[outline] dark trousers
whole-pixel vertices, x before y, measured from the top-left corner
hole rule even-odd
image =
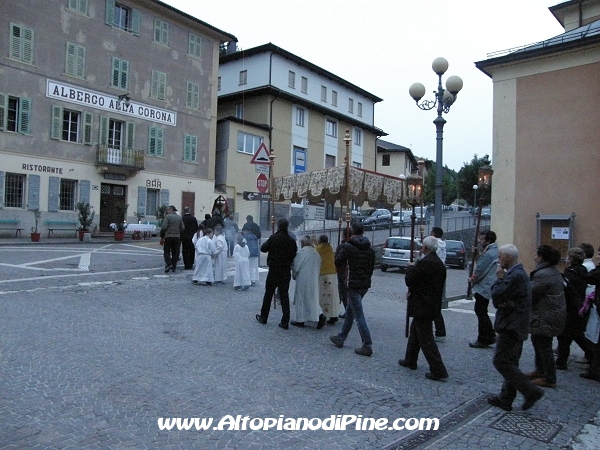
[[[166,266],[171,266],[175,268],[179,259],[180,251],[180,237],[166,237],[164,244],[164,260]]]
[[[556,365],[566,365],[570,354],[570,347],[572,342],[576,342],[583,351],[584,351],[585,357],[590,362],[593,358],[593,349],[590,341],[585,338],[584,333],[584,329],[581,323],[568,324],[563,331],[557,338],[558,342],[558,351],[556,361]]]
[[[435,336],[438,337],[445,337],[446,335],[446,329],[444,319],[441,310],[440,311],[435,318],[433,322],[434,322],[435,326]]]
[[[181,239],[182,255],[185,269],[193,269],[195,256],[195,249],[194,245],[192,241],[192,237],[185,237]]]
[[[434,339],[433,330],[433,324],[431,319],[427,319],[413,318],[411,323],[405,358],[407,364],[413,366],[417,365],[419,353],[422,350],[426,359],[429,364],[431,373],[435,376],[440,377],[448,377],[448,373],[443,362],[437,346]]]
[[[553,337],[550,336],[536,335],[531,334],[531,341],[533,345],[535,356],[535,362],[536,370],[543,375],[543,378],[549,383],[556,384],[556,369],[554,355],[552,348]]]
[[[345,309],[347,309],[347,295],[346,278],[346,274],[344,273],[337,272],[338,288],[338,289],[340,300],[344,306]]]
[[[265,284],[265,292],[260,314],[263,320],[266,322],[268,318],[272,300],[276,290],[278,290],[282,311],[282,317],[281,321],[282,325],[288,325],[290,320],[289,286],[291,278],[291,270],[287,269],[286,271],[274,270],[270,269],[267,276]]]
[[[587,372],[592,375],[599,379],[600,379],[600,339],[596,345],[588,339],[588,346],[590,347],[592,354],[592,358],[591,358],[589,367]],[[593,313],[596,310],[592,310]]]
[[[518,391],[526,398],[531,398],[537,391],[541,389],[534,385],[519,369],[519,361],[522,353],[523,341],[520,340],[507,333],[498,333],[493,360],[493,364],[496,369],[504,378],[504,382],[499,396],[501,401],[505,404],[512,405]]]
[[[490,318],[488,314],[489,299],[488,299],[477,293],[474,294],[475,302],[474,310],[478,320],[478,335],[477,340],[481,343],[490,345],[494,343],[496,339],[495,332]]]

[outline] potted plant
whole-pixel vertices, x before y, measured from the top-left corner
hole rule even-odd
[[[78,219],[80,224],[79,229],[79,240],[83,242],[85,233],[90,233],[91,228],[93,225],[93,221],[95,213],[89,203],[80,202],[76,204],[76,208],[78,212]]]
[[[122,241],[124,237],[124,232],[126,225],[126,223],[128,204],[126,204],[122,201],[115,202],[116,220],[116,229],[114,235],[116,241]]]
[[[159,229],[162,225],[163,220],[166,214],[167,205],[161,205],[156,209],[156,213],[157,225]]]
[[[38,229],[39,221],[41,217],[41,213],[39,209],[40,208],[36,208],[30,211],[32,211],[33,212],[35,220],[35,226],[31,228],[31,241],[34,242],[39,242],[40,240],[41,235],[38,231]]]
[[[141,224],[141,221],[145,216],[146,215],[140,212],[136,212],[135,214],[138,220],[138,224]]]

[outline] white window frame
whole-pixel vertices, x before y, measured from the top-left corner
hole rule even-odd
[[[238,131],[237,147],[237,151],[241,153],[245,153],[250,155],[254,155],[260,144],[264,142],[264,138],[260,136]]]
[[[243,70],[239,72],[239,85],[246,85],[247,83],[247,70]]]
[[[301,127],[305,127],[305,109],[303,108],[297,107],[296,110],[296,125]]]
[[[358,146],[362,146],[362,130],[359,129],[355,129],[354,132],[354,144]]]
[[[301,76],[301,92],[307,94],[308,92],[308,78],[303,76],[302,78]]]
[[[363,115],[363,106],[361,102],[357,102],[357,113],[358,117],[362,117]]]
[[[79,182],[77,180],[62,178],[61,177],[59,185],[59,194],[58,205],[60,211],[75,211],[75,206],[77,202],[78,194],[78,189],[77,189]]]
[[[30,134],[31,114],[31,99],[9,95],[0,92],[0,131],[5,131],[23,134]]]
[[[3,208],[24,208],[25,204],[26,194],[25,188],[27,175],[23,174],[6,172],[4,175],[4,184],[3,189],[4,193],[3,200]]]
[[[243,119],[244,117],[244,105],[243,103],[239,103],[235,105],[235,117],[238,119]]]
[[[338,105],[338,95],[337,91],[332,90],[332,98],[331,105],[337,107]]]
[[[327,102],[327,87],[322,85],[321,88],[321,101],[326,102]]]
[[[352,114],[354,114],[354,100],[351,98],[349,98],[348,101],[348,112]]]
[[[295,89],[295,72],[290,70],[288,74],[288,87]]]
[[[337,122],[331,119],[326,119],[326,133],[327,135],[332,137],[337,138],[338,134],[337,130],[338,124]]]

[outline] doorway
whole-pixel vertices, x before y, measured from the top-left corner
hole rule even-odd
[[[115,205],[119,200],[126,204],[126,186],[101,183],[100,213],[99,230],[105,232],[113,231],[109,224],[115,223],[117,219]]]

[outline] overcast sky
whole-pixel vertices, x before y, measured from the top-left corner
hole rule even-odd
[[[464,86],[446,118],[447,122],[444,128],[444,164],[457,171],[476,154],[480,157],[492,153],[492,80],[474,66],[474,62],[486,59],[489,53],[534,43],[561,34],[564,30],[547,8],[562,2],[558,0],[374,0],[304,0],[300,2],[287,0],[225,0],[221,2],[194,0],[163,0],[167,3],[238,38],[240,48],[248,49],[270,42],[346,80],[383,99],[375,108],[374,125],[389,134],[382,139],[411,148],[415,155],[435,160],[435,110],[421,111],[407,93],[412,82],[422,82],[427,90],[426,99],[433,100],[433,92],[437,87],[437,77],[431,69],[431,62],[440,55],[449,60],[449,70],[444,76],[457,75],[463,79]]]

